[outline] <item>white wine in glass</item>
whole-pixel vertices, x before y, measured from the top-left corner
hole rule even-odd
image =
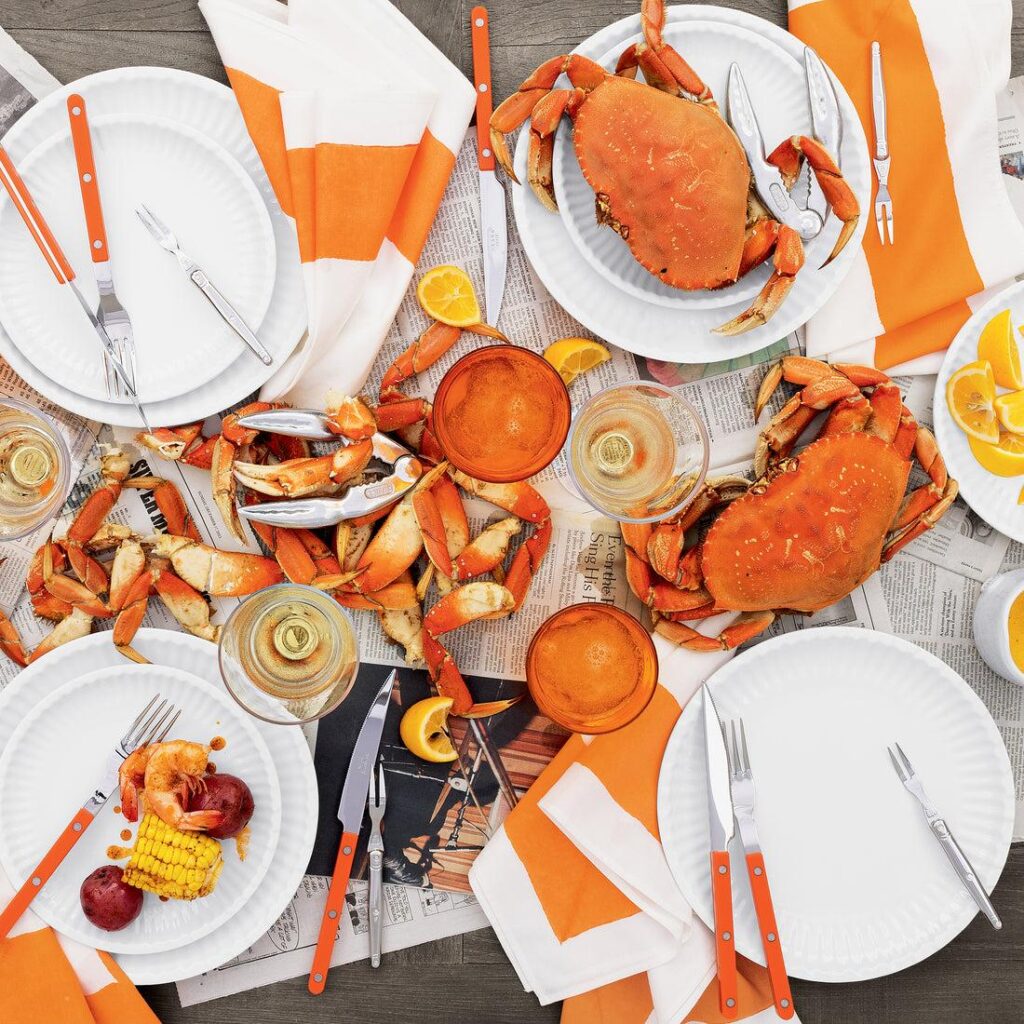
[[[294,725],[318,719],[336,708],[346,698],[355,680],[359,664],[357,639],[351,618],[331,596],[309,586],[286,583],[259,590],[241,603],[225,623],[219,647],[221,671],[229,692],[246,710],[265,721]]]
[[[600,511],[617,520],[628,522],[655,522],[679,513],[695,496],[705,477],[709,455],[709,439],[703,423],[694,408],[674,391],[656,384],[637,383],[611,387],[594,395],[575,415],[566,444],[567,462],[571,477],[582,496]]]
[[[0,405],[0,539],[15,539],[33,531],[58,512],[66,499],[69,486],[69,469],[70,457],[65,442],[53,422],[38,411],[15,400],[5,399]]]

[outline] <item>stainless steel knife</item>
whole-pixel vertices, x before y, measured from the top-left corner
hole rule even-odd
[[[157,242],[167,251],[176,257],[182,270],[207,298],[220,315],[255,355],[267,366],[273,365],[273,358],[233,306],[213,284],[206,273],[181,249],[173,232],[146,206],[140,204],[136,209],[136,214]]]
[[[728,846],[735,828],[731,789],[730,767],[723,729],[707,684],[702,687],[703,705],[702,709],[708,789],[708,806],[710,829],[710,871],[714,913],[716,953],[721,1015],[727,1019],[734,1019],[737,1015],[738,986],[733,918],[731,867]]]
[[[309,992],[318,995],[324,991],[332,953],[335,943],[358,838],[366,806],[369,782],[377,757],[391,696],[397,673],[393,669],[376,694],[358,734],[344,782],[338,812],[342,833],[336,862],[330,885],[308,984]]]
[[[477,142],[480,191],[480,214],[484,269],[485,316],[488,324],[496,327],[504,293],[507,268],[507,227],[505,193],[496,175],[494,155],[490,147],[489,128],[492,106],[489,46],[489,17],[485,7],[476,5],[471,12],[471,34],[477,102],[476,107]]]

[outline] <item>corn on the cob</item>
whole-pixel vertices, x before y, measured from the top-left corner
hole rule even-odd
[[[179,831],[166,823],[153,813],[146,813],[140,823],[136,840],[123,873],[123,882],[143,890],[174,899],[191,900],[208,895],[214,889],[223,864],[219,842],[203,833]]]

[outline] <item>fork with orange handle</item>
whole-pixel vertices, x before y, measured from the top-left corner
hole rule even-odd
[[[778,1016],[789,1020],[794,1014],[793,1002],[773,906],[764,860],[759,841],[754,815],[755,794],[746,735],[742,719],[730,722],[730,786],[734,815],[745,851],[748,874],[758,926],[762,941],[773,999]]]

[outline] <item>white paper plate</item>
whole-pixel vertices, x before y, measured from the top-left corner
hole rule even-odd
[[[752,95],[771,99],[756,105],[758,119],[770,150],[777,141],[810,129],[806,84],[802,64],[765,37],[742,27],[713,21],[690,21],[665,27],[664,38],[688,59],[716,96],[725,97],[730,63],[739,62]],[[640,300],[677,309],[714,308],[752,301],[770,274],[770,260],[732,285],[714,290],[684,291],[664,284],[635,259],[628,245],[617,232],[596,222],[594,193],[580,169],[568,124],[556,136],[553,164],[554,184],[562,220],[576,245],[591,266],[619,288]],[[821,235],[807,244],[809,265],[818,266],[828,254],[828,249],[814,262],[822,245]],[[617,45],[597,59],[599,63],[612,72],[623,47]]]
[[[945,389],[952,374],[966,364],[978,360],[977,345],[982,330],[992,317],[1008,307],[1011,311],[1015,339],[1017,325],[1024,323],[1024,282],[1011,284],[971,316],[958,333],[947,351],[936,381],[933,404],[934,430],[939,447],[950,475],[958,481],[961,495],[976,513],[996,529],[1017,541],[1024,541],[1024,505],[1018,503],[1024,484],[1024,476],[1006,478],[994,475],[979,464],[970,449],[967,436],[953,421],[946,404]]]
[[[132,319],[138,366],[136,389],[143,403],[183,396],[225,370],[244,349],[242,342],[184,273],[175,259],[158,245],[134,213],[142,201],[172,228],[184,249],[203,268],[249,324],[261,324],[269,304],[276,274],[276,250],[268,210],[250,177],[229,153],[204,135],[172,120],[131,115],[89,116],[116,293]],[[43,373],[61,386],[100,401],[107,400],[101,353],[93,331],[70,289],[57,283],[6,193],[0,209],[0,320],[15,346]],[[19,162],[19,171],[73,266],[80,289],[95,310],[98,297],[69,130],[48,139]]]
[[[855,233],[841,255],[822,271],[809,259],[779,311],[768,324],[738,336],[722,337],[711,330],[748,307],[748,300],[717,308],[672,309],[608,285],[608,279],[591,267],[559,217],[544,209],[527,187],[511,186],[516,224],[532,267],[556,300],[597,335],[634,353],[668,361],[705,362],[734,358],[767,347],[807,321],[833,293],[853,263],[868,220],[871,186],[867,144],[855,109],[841,84],[833,78],[844,122],[840,164],[861,205],[862,216]],[[761,36],[802,66],[803,43],[780,28],[745,12],[698,4],[669,7],[667,32],[672,36],[690,23],[718,22],[727,30],[737,26]],[[611,51],[619,52],[640,37],[639,14],[616,22],[583,42],[575,51],[596,60]],[[767,141],[810,127],[809,108],[798,124],[780,122],[771,102],[762,100],[761,72],[744,70]],[[840,228],[833,216],[813,246],[829,252]],[[515,154],[517,173],[524,182],[528,132],[521,132]],[[717,72],[693,56],[703,75],[725,74],[727,67]]]
[[[6,823],[0,835],[0,859],[11,883],[20,887],[90,793],[89,783],[101,777],[108,756],[126,725],[156,693],[182,710],[170,738],[204,742],[221,735],[228,744],[214,756],[218,770],[241,777],[252,789],[255,805],[247,857],[241,862],[232,840],[222,842],[224,865],[214,893],[196,901],[162,901],[147,893],[140,915],[124,929],[109,933],[89,923],[80,906],[79,893],[82,882],[94,869],[112,863],[105,852],[110,845],[132,845],[138,828],[114,812],[115,793],[34,900],[31,908],[53,928],[89,946],[122,953],[160,953],[189,943],[218,929],[250,899],[264,878],[279,838],[282,796],[268,749],[246,713],[213,685],[181,670],[158,665],[125,665],[121,668],[97,670],[55,690],[24,717],[0,756],[0,819]],[[133,838],[124,844],[119,835],[127,827]]]
[[[756,789],[756,816],[788,971],[794,977],[831,982],[853,982],[887,975],[916,963],[947,945],[978,912],[930,831],[916,800],[903,788],[890,762],[885,746],[899,740],[989,892],[1000,876],[1010,845],[1014,813],[1014,786],[1009,760],[995,723],[977,695],[952,669],[927,652],[899,638],[863,629],[820,627],[769,640],[741,654],[718,671],[709,683],[721,720],[743,717]],[[709,834],[701,698],[686,706],[667,745],[659,782],[658,803],[659,828],[668,862],[682,893],[705,923],[714,928],[708,862]],[[764,964],[739,836],[731,845],[737,951]]]
[[[306,306],[294,224],[282,211],[247,132],[231,89],[204,77],[170,68],[131,67],[96,73],[56,90],[29,110],[4,137],[3,144],[16,164],[49,138],[66,130],[66,97],[73,92],[84,94],[94,117],[116,114],[166,118],[186,125],[213,140],[241,164],[258,189],[270,214],[277,252],[277,271],[269,309],[261,325],[250,324],[274,356],[274,365],[267,367],[247,350],[239,354],[226,370],[206,383],[177,398],[146,404],[147,416],[155,426],[194,422],[234,405],[258,389],[277,369],[300,341],[306,328]],[[61,386],[37,370],[0,329],[0,352],[27,383],[62,407],[90,419],[115,425],[140,426],[134,409],[123,404],[87,398]]]
[[[300,730],[252,721],[271,753],[281,789],[281,834],[267,874],[251,899],[216,931],[178,948],[155,954],[115,954],[115,958],[135,984],[160,984],[180,980],[213,969],[253,945],[276,922],[301,883],[314,842],[317,820],[317,784],[309,749]],[[112,646],[108,633],[98,633],[57,649],[24,670],[0,693],[0,751],[5,747],[19,722],[55,688],[99,668],[123,668],[125,661]],[[222,688],[214,644],[175,631],[142,628],[133,644],[153,661],[189,672]]]

